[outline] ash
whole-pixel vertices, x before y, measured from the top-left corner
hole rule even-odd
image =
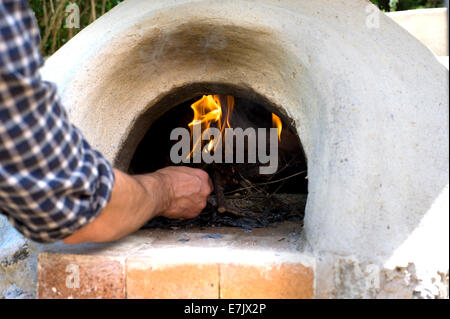
[[[217,204],[213,196],[209,198],[207,206],[200,215],[192,219],[181,220],[158,217],[147,223],[143,228],[148,229],[182,229],[214,227],[221,227],[225,226],[232,227],[240,227],[246,231],[250,231],[254,228],[261,228],[284,221],[303,221],[307,194],[274,194],[269,196],[256,194],[249,195],[227,196],[227,203],[234,208],[232,213],[230,212],[219,213],[216,206]]]

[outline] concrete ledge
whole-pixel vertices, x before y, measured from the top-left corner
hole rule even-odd
[[[238,229],[227,228],[197,229],[186,231],[143,230],[121,241],[110,244],[90,244],[70,246],[60,243],[49,246],[46,252],[40,254],[38,262],[38,298],[213,298],[287,298],[294,299],[314,297],[314,259],[305,252],[299,229],[299,224],[287,222],[274,227],[254,230],[248,233]]]

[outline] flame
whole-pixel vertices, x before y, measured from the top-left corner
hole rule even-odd
[[[192,104],[191,107],[194,112],[193,120],[188,125],[191,130],[191,137],[194,137],[194,126],[200,124],[202,132],[211,127],[219,129],[220,133],[217,139],[211,139],[203,150],[203,151],[207,153],[215,149],[219,143],[223,138],[225,128],[231,128],[230,121],[230,116],[234,108],[235,102],[233,96],[226,96],[226,107],[222,108],[220,95],[204,95],[204,96]],[[272,112],[272,121],[273,127],[276,127],[278,132],[278,138],[281,142],[282,123],[279,117]],[[202,146],[202,137],[200,136],[193,142],[193,146],[191,151],[187,158],[188,159],[191,157],[195,149]]]
[[[217,127],[220,131],[220,135],[217,140],[211,139],[208,144],[206,149],[203,151],[208,152],[215,148],[222,138],[225,127],[231,127],[229,122],[231,113],[234,107],[234,96],[227,96],[226,101],[227,105],[226,110],[226,115],[225,120],[222,119],[223,115],[223,111],[219,95],[204,95],[202,98],[192,104],[191,107],[194,112],[193,120],[188,125],[191,130],[191,136],[193,136],[193,126],[200,124],[203,131],[211,127]],[[200,144],[202,140],[200,136],[195,142],[192,150],[188,157],[189,158],[191,157],[194,150]]]
[[[282,123],[279,117],[273,113],[272,114],[272,125],[278,129],[278,137],[279,141],[281,141]]]

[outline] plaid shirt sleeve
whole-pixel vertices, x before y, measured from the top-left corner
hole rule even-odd
[[[93,220],[108,203],[114,182],[113,170],[109,162],[97,151],[91,148],[78,129],[69,122],[67,115],[57,95],[55,85],[41,80],[38,69],[44,63],[39,53],[39,31],[33,14],[29,8],[26,0],[0,0],[0,213],[6,215],[15,228],[27,237],[38,242],[52,242],[65,238]]]

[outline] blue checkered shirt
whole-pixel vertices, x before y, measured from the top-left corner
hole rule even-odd
[[[38,71],[44,62],[39,53],[39,32],[33,13],[29,8],[26,0],[0,0],[0,213],[6,215],[14,227],[27,237],[39,242],[52,242],[65,238],[93,220],[108,203],[114,182],[114,175],[110,163],[97,151],[90,146],[76,127],[69,122],[66,112],[58,97],[55,85],[42,80]]]

